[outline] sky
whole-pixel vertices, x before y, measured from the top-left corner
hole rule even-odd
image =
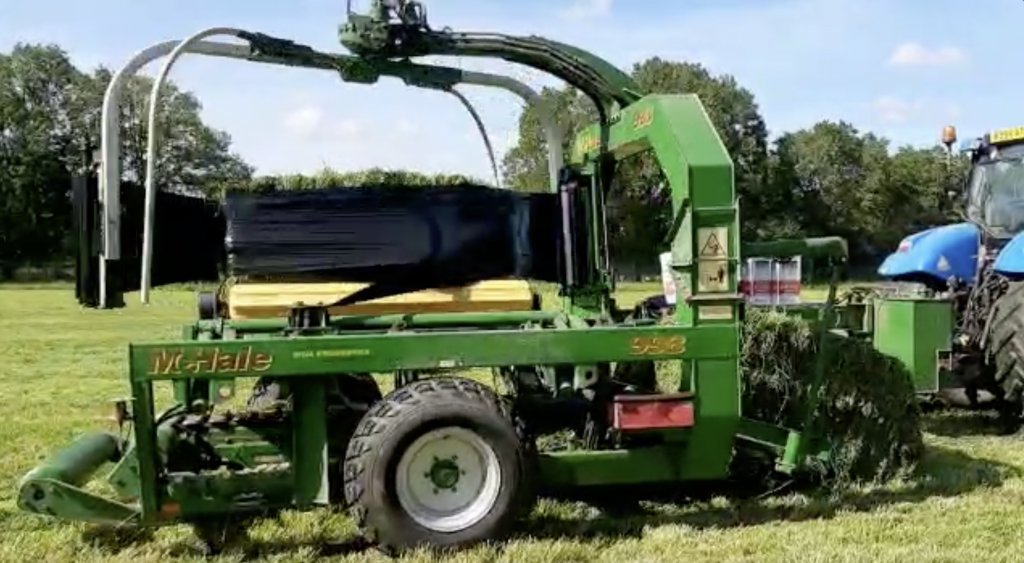
[[[716,73],[728,73],[753,93],[773,135],[806,127],[822,119],[843,120],[891,139],[894,144],[934,145],[944,124],[956,125],[963,139],[996,128],[1024,125],[1024,103],[1016,102],[1024,85],[1024,74],[1013,70],[1014,38],[1024,20],[1024,4],[1019,0],[987,0],[982,4],[939,0],[424,0],[432,27],[543,36],[584,48],[623,68],[651,56],[702,63]],[[171,80],[200,97],[205,122],[232,135],[234,148],[262,174],[313,172],[326,166],[343,171],[377,166],[435,172],[457,172],[490,179],[488,155],[470,116],[452,95],[411,88],[388,78],[374,86],[346,84],[330,72],[286,68],[191,55],[183,57],[171,71]],[[327,51],[341,51],[336,28],[345,16],[345,0],[91,0],[0,0],[0,50],[19,42],[59,43],[83,71],[101,64],[118,69],[137,51],[157,42],[184,38],[207,27],[230,26],[287,38]],[[504,91],[466,86],[463,90],[481,113],[498,156],[514,144],[522,100]],[[560,84],[557,80],[521,66],[494,60],[449,57],[437,62],[456,67],[510,75],[534,87]],[[157,61],[143,71],[155,76],[163,62]],[[354,9],[364,9],[369,0],[353,0]]]

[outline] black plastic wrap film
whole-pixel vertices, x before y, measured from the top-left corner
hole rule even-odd
[[[484,280],[512,277],[548,281],[558,281],[557,247],[559,235],[557,199],[551,194],[525,194],[479,186],[361,186],[302,191],[281,191],[258,194],[242,192],[227,192],[224,207],[227,223],[226,243],[230,275],[241,277],[264,277],[284,281],[340,281],[368,283],[373,286],[344,301],[353,302],[425,289],[462,286]]]

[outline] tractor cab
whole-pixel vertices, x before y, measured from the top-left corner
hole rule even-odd
[[[960,146],[962,151],[969,156],[970,164],[964,196],[967,218],[986,230],[986,235],[999,245],[1024,230],[1024,127],[1000,130]]]

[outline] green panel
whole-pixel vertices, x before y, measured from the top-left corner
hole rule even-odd
[[[398,369],[460,368],[517,365],[583,364],[625,360],[695,358],[735,358],[738,350],[738,328],[734,323],[698,328],[657,326],[630,328],[601,327],[584,329],[409,333],[268,338],[224,341],[203,341],[136,345],[130,347],[132,375],[136,380],[177,379],[183,377],[205,378],[256,375],[280,377],[336,374],[342,372],[387,372]]]
[[[954,325],[954,313],[952,303],[946,300],[900,299],[879,299],[874,300],[874,327],[873,344],[876,349],[900,360],[911,372],[918,393],[933,393],[939,391],[938,352],[950,349],[950,341]]]

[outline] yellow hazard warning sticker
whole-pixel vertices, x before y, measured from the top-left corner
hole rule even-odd
[[[728,227],[698,228],[697,241],[698,258],[705,259],[726,259],[728,256]]]

